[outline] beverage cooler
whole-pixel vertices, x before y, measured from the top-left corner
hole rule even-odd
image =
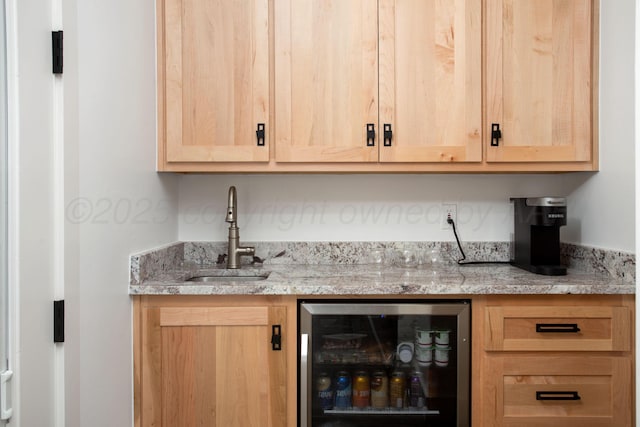
[[[311,300],[299,302],[298,310],[299,322],[299,427],[349,427],[402,426],[461,427],[470,425],[470,304],[468,300],[442,301],[380,301],[344,300],[334,301]]]

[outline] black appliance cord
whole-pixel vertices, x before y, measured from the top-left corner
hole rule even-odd
[[[466,261],[466,256],[463,250],[456,230],[455,223],[452,218],[447,218],[447,223],[451,224],[454,235],[460,252],[463,258],[458,259],[457,263],[460,265],[487,264],[510,264],[510,261]]]

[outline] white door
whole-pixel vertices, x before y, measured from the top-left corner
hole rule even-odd
[[[52,47],[51,36],[53,17],[52,9],[55,2],[51,0],[0,0],[6,6],[7,64],[9,199],[9,225],[10,319],[10,364],[14,373],[12,382],[13,414],[9,427],[60,427],[60,400],[64,398],[56,371],[56,355],[60,349],[53,341],[53,318],[54,284],[58,276],[56,247],[60,232],[55,208],[59,185],[56,180],[56,168],[59,163],[54,144],[56,132],[54,114],[56,78],[52,74]]]
[[[0,1],[0,8],[0,426],[6,425],[13,415],[11,392],[12,368],[9,361],[9,315],[8,260],[8,170],[7,150],[8,146],[7,121],[7,98],[6,35],[5,14],[4,1]]]

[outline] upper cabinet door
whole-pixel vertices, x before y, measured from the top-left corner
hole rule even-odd
[[[487,119],[486,124],[487,162],[592,162],[593,115],[592,44],[592,21],[594,12],[591,0],[486,0],[486,61]],[[492,144],[491,132],[493,124],[499,125],[502,138]]]
[[[268,0],[229,1],[225,0],[158,0],[158,56],[161,63],[159,67],[159,144],[165,148],[164,159],[159,159],[161,170],[163,162],[216,162],[269,161],[269,152],[267,127],[269,116],[269,23]],[[265,138],[258,142],[257,133],[258,128],[265,129]]]
[[[391,126],[392,140],[380,145],[380,158],[381,162],[478,162],[482,161],[481,48],[481,0],[380,0],[380,126]]]
[[[279,0],[274,2],[275,24],[275,85],[276,135],[275,158],[276,162],[376,162],[378,158],[378,136],[368,143],[367,134],[368,125],[372,123],[378,135],[378,27],[377,0]]]

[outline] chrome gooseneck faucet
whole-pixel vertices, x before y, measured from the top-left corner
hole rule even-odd
[[[237,269],[241,267],[241,256],[254,256],[255,252],[255,248],[251,246],[240,246],[239,228],[237,226],[236,214],[237,202],[236,186],[230,186],[228,194],[228,207],[225,221],[230,223],[228,239],[228,249],[227,268],[232,269]]]

